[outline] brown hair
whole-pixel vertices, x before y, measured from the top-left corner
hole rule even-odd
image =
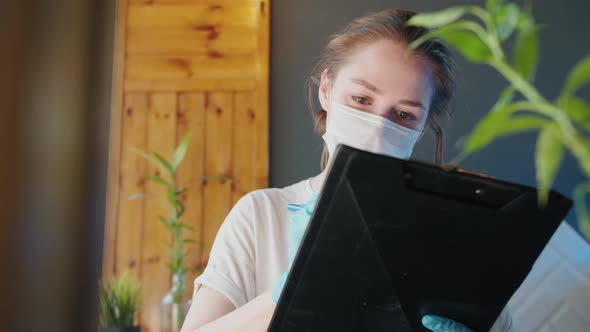
[[[322,72],[327,69],[328,78],[333,80],[341,65],[347,58],[360,44],[383,39],[390,39],[408,45],[427,33],[428,29],[406,25],[407,21],[416,13],[411,10],[384,10],[355,19],[331,37],[319,61],[306,81],[309,106],[314,122],[315,131],[320,135],[325,134],[327,113],[324,109],[315,110],[314,98],[315,86],[319,85]],[[433,131],[435,135],[435,160],[437,164],[441,164],[443,159],[443,131],[440,125],[440,120],[450,117],[449,104],[454,95],[454,81],[452,75],[453,68],[449,49],[440,40],[434,39],[426,42],[413,50],[413,54],[424,57],[431,64],[434,77],[435,90],[428,115],[427,124]],[[324,145],[321,161],[322,171],[326,166],[329,155],[326,146]]]

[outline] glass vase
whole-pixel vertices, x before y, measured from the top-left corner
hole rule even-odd
[[[184,273],[177,273],[172,275],[172,287],[168,293],[163,297],[160,306],[160,332],[180,332],[183,323],[188,309],[189,303],[186,295],[185,284],[185,277]]]

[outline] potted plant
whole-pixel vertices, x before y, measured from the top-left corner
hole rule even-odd
[[[131,279],[126,272],[119,278],[112,277],[110,280],[100,280],[98,285],[100,332],[140,332],[140,327],[134,325],[136,311],[138,306],[139,284]]]
[[[167,242],[171,260],[165,264],[172,274],[172,286],[169,292],[162,298],[160,306],[160,331],[178,332],[181,328],[190,303],[188,299],[185,284],[185,274],[189,268],[185,265],[184,258],[187,254],[185,250],[185,245],[196,241],[184,237],[184,230],[195,230],[192,226],[182,222],[185,206],[180,197],[186,190],[182,187],[176,188],[175,181],[177,172],[186,154],[191,134],[188,132],[174,152],[170,161],[157,152],[150,153],[134,148],[133,151],[139,154],[150,163],[159,169],[160,175],[150,176],[149,180],[165,187],[167,192],[165,205],[169,206],[169,212],[167,216],[159,215],[159,220],[171,235],[172,242]],[[129,198],[133,199],[144,196],[136,193]]]
[[[538,27],[533,17],[530,6],[523,8],[514,3],[506,3],[502,0],[486,0],[486,7],[474,6],[458,6],[431,13],[416,14],[407,24],[429,28],[430,32],[410,45],[411,49],[432,38],[439,38],[455,49],[471,62],[489,65],[507,80],[508,84],[491,110],[480,121],[468,136],[462,152],[456,162],[481,149],[498,137],[529,131],[539,131],[535,151],[535,162],[537,185],[539,189],[539,203],[545,204],[551,186],[566,152],[570,152],[577,161],[585,180],[576,186],[572,195],[581,233],[590,241],[590,219],[585,203],[585,197],[590,191],[590,103],[575,94],[582,87],[590,83],[590,55],[586,56],[571,68],[564,82],[559,96],[553,100],[546,98],[533,86],[538,57]],[[510,40],[514,41],[511,55],[506,55],[502,45]],[[508,39],[514,34],[514,39]]]

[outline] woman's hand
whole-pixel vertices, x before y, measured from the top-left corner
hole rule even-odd
[[[422,319],[422,324],[427,328],[435,332],[474,332],[468,328],[464,325],[460,323],[450,319],[434,315],[425,315]]]
[[[422,324],[427,328],[435,332],[473,332],[472,330],[464,325],[453,320],[438,316],[432,315],[425,315],[422,319]],[[519,330],[517,322],[513,318],[508,309],[508,307],[504,307],[498,318],[490,329],[490,332],[518,332]]]
[[[288,275],[290,269],[303,237],[313,211],[317,202],[320,192],[318,189],[312,196],[308,203],[301,205],[290,205],[288,209],[296,211],[295,212],[290,219],[289,225],[288,242],[288,257],[289,263],[288,270],[281,275],[275,285],[272,292],[272,299],[275,304],[277,304]]]

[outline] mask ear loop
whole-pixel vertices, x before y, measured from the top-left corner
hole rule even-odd
[[[326,91],[327,96],[326,97],[327,103],[329,107],[332,107],[333,101],[332,99],[334,95],[333,90],[333,83],[334,82],[330,81],[330,85],[328,91]],[[328,112],[325,110],[324,110],[324,111]]]
[[[330,157],[328,146],[326,142],[323,140],[323,147],[320,160],[320,170],[323,172],[327,168],[329,163]],[[327,129],[328,113],[323,107],[320,107],[319,116],[322,121],[315,122],[319,124],[323,122],[323,128],[316,128],[317,132],[322,136],[325,135]],[[333,95],[331,92],[332,87],[330,87],[330,92],[328,101],[328,105],[331,105],[331,98]]]
[[[320,110],[317,112],[319,119],[316,123],[314,130],[322,137],[326,132],[327,123],[328,111],[323,108],[320,102]],[[327,168],[330,160],[329,151],[326,143],[323,141],[323,147],[321,156],[320,161],[320,170],[323,171]],[[333,93],[332,94],[333,86],[331,81],[329,90],[326,97],[329,106],[330,104],[331,106]]]

